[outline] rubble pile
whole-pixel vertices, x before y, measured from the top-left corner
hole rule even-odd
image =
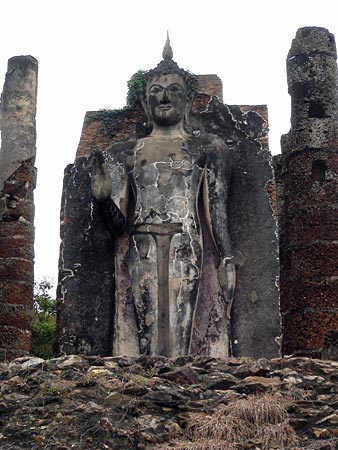
[[[0,446],[2,450],[36,449],[81,450],[85,449],[112,450],[188,448],[195,449],[218,448],[230,448],[219,442],[217,447],[208,447],[188,442],[196,438],[187,432],[196,424],[211,421],[214,414],[223,408],[228,411],[243,399],[255,402],[264,397],[284,405],[286,413],[284,420],[298,435],[297,445],[282,448],[306,448],[327,450],[338,448],[338,362],[299,358],[254,359],[250,358],[202,358],[189,356],[172,359],[161,357],[130,358],[126,357],[86,357],[72,355],[48,360],[32,357],[18,358],[9,363],[0,363],[1,394],[0,399]],[[265,449],[267,445],[257,439],[244,444],[247,449]]]

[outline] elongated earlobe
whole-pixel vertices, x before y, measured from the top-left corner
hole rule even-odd
[[[147,119],[147,127],[149,127],[153,125],[153,122],[152,117],[150,111],[148,107],[148,105],[143,95],[141,93],[140,97],[140,101],[143,108],[145,112]]]
[[[190,98],[192,99],[188,99],[185,111],[184,118],[184,123],[188,126],[190,126],[190,118],[192,107],[193,102],[194,98]]]

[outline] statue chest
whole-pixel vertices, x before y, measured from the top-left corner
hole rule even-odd
[[[129,174],[138,190],[142,190],[154,186],[161,192],[165,193],[169,190],[172,194],[176,191],[180,191],[183,187],[190,186],[192,190],[196,190],[201,175],[203,171],[205,159],[203,152],[193,152],[187,147],[183,141],[169,140],[145,142],[136,150],[133,159],[129,164]]]

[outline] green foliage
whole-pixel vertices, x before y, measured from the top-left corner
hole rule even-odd
[[[32,324],[31,353],[35,356],[45,358],[49,358],[53,356],[53,346],[55,341],[56,329],[56,300],[51,298],[49,291],[52,287],[52,283],[46,280],[35,283],[34,290],[33,319]]]
[[[59,395],[60,393],[60,388],[58,384],[52,384],[50,385],[44,384],[41,385],[41,390],[42,394],[48,396],[52,396]]]
[[[131,79],[127,82],[128,89],[127,98],[127,105],[132,107],[138,103],[143,92],[145,80],[145,75],[146,71],[140,70],[138,71],[132,75]]]

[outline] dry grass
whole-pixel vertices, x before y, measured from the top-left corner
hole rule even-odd
[[[159,450],[217,450],[240,450],[238,446],[234,444],[218,441],[220,440],[204,439],[199,439],[192,441],[174,441],[171,445],[163,446],[159,447]]]
[[[212,414],[208,415],[199,413],[188,423],[184,439],[165,446],[158,447],[158,450],[167,450],[171,449],[182,450],[240,450],[257,446],[263,450],[274,448],[282,449],[295,448],[299,441],[295,432],[288,422],[288,415],[286,409],[286,402],[280,396],[272,395],[264,395],[260,396],[253,396],[218,406]]]
[[[236,442],[239,435],[246,439],[250,439],[250,430],[247,424],[235,416],[231,415],[221,416],[218,410],[216,410],[214,415],[205,417],[198,414],[193,423],[188,423],[186,434],[188,438],[193,440],[196,438],[208,439],[221,441],[225,440],[229,442]]]

